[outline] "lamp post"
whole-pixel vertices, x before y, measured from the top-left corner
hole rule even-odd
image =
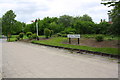
[[[38,37],[38,20],[37,19],[35,20],[36,24],[36,33]]]
[[[39,40],[38,35],[39,35],[38,32],[38,20],[39,20],[41,19],[36,20],[38,19],[35,20],[36,30],[37,38],[35,39]],[[32,22],[34,22],[33,20]]]

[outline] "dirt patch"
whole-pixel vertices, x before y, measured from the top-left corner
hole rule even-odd
[[[81,38],[80,40],[80,44],[77,43],[77,39],[71,39],[71,44],[74,45],[81,45],[95,47],[105,47],[116,48],[120,47],[120,44],[118,42],[120,41],[116,40],[114,40],[108,41],[110,40],[105,40],[101,42],[97,42],[95,39],[91,38]],[[67,41],[62,42],[65,44],[69,44],[69,43],[68,39]]]

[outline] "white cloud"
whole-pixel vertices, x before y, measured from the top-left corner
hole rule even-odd
[[[1,10],[0,11],[2,14],[0,14],[0,17],[2,17],[2,15],[7,11],[11,9],[15,12],[17,16],[16,19],[23,22],[28,22],[37,18],[43,18],[48,16],[53,17],[58,17],[65,14],[73,16],[80,16],[84,14],[86,14],[90,15],[93,19],[93,21],[98,22],[99,22],[101,18],[103,19],[107,19],[108,16],[107,15],[108,8],[105,6],[101,4],[100,5],[101,1],[102,0],[2,0],[1,2],[0,0],[0,4]]]

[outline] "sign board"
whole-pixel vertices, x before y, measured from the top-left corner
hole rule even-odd
[[[70,38],[80,38],[80,34],[68,34],[67,37]]]

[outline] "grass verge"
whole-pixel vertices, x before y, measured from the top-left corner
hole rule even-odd
[[[67,44],[63,44],[62,41],[67,40],[67,38],[61,37],[55,37],[57,38],[53,38],[46,40],[35,41],[37,40],[32,41],[32,43],[36,43],[40,44],[38,43],[45,44],[55,46],[59,46],[64,47],[78,49],[87,50],[97,52],[101,52],[115,55],[118,55],[118,49],[116,48],[108,48],[106,47],[100,48],[85,46],[75,45]],[[120,53],[119,52],[119,54],[120,54]]]

